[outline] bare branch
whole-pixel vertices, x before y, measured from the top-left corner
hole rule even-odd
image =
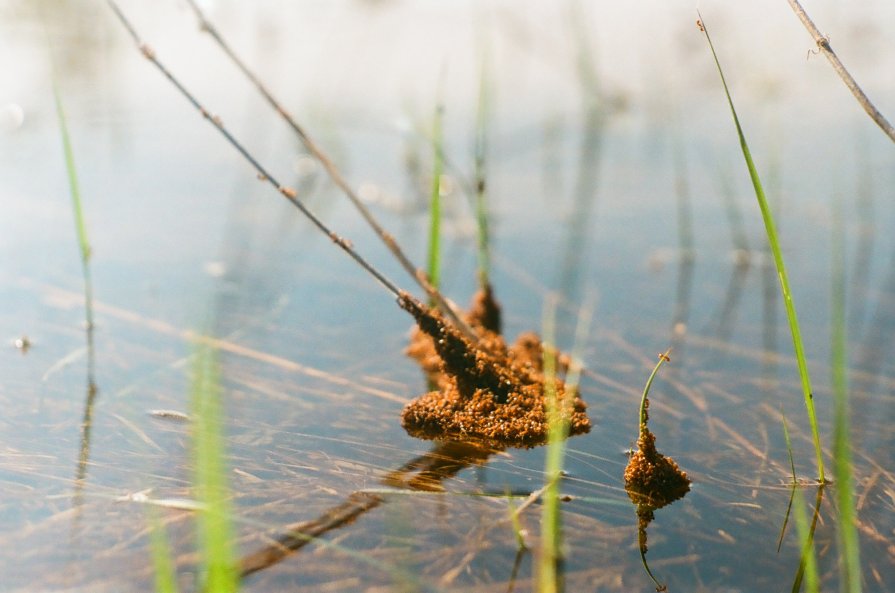
[[[866,112],[891,140],[895,143],[895,129],[892,125],[873,104],[862,90],[831,48],[829,38],[821,34],[819,30],[805,11],[798,0],[787,0],[795,13],[812,36],[820,52],[824,54],[840,77]]]

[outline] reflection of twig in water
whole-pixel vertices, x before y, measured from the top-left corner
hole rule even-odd
[[[777,347],[777,305],[778,301],[777,274],[772,262],[770,251],[765,249],[761,267],[762,279],[762,319],[763,323],[762,338],[762,376],[766,383],[765,387],[769,389],[773,388],[776,382],[776,376],[778,364]]]
[[[790,437],[785,415],[781,405],[781,415],[783,431],[789,460],[792,480],[792,485],[790,497],[778,540],[777,551],[779,553],[790,515],[797,485],[798,485]]]
[[[675,307],[672,319],[672,327],[670,348],[676,352],[680,353],[683,347],[683,343],[687,333],[687,324],[689,320],[695,262],[692,257],[681,257],[678,272]]]
[[[512,593],[515,587],[519,569],[521,566],[521,562],[523,558],[528,551],[528,549],[520,546],[517,550],[508,583],[507,593]]]
[[[89,463],[91,434],[93,415],[98,389],[93,378],[93,354],[92,331],[88,330],[89,353],[88,358],[88,375],[85,404],[80,428],[79,451],[75,482],[75,492],[74,503],[76,507],[80,507],[82,500],[82,493],[86,478]]]
[[[581,6],[572,3],[570,13],[576,48],[576,65],[584,114],[582,125],[582,134],[578,157],[578,167],[572,205],[566,226],[568,230],[556,289],[568,299],[574,301],[581,282],[581,259],[584,254],[599,181],[599,169],[602,158],[602,148],[607,115],[605,105],[606,96],[602,91],[599,71],[593,59],[593,53],[589,40],[593,37],[584,25],[587,21],[581,13]]]
[[[720,187],[720,192],[723,199],[725,214],[727,219],[733,245],[734,249],[740,252],[748,253],[749,249],[749,244],[743,219],[742,214],[737,203],[735,193],[730,176],[729,171],[725,167],[718,170],[718,180]]]
[[[649,524],[654,518],[653,508],[646,505],[637,505],[636,513],[638,518],[638,546],[642,563],[646,572],[656,585],[656,591],[667,591],[667,586],[659,582],[650,569],[646,558],[646,554],[648,550],[648,539],[647,528]]]
[[[239,575],[243,577],[274,565],[293,552],[298,550],[308,543],[332,530],[351,523],[359,516],[380,505],[384,500],[382,496],[359,491],[351,494],[344,503],[330,509],[317,519],[288,525],[283,529],[281,534],[274,538],[273,543],[255,552],[245,556],[240,560]]]
[[[857,236],[853,264],[850,269],[852,278],[849,282],[853,297],[849,299],[851,310],[848,326],[857,326],[854,334],[860,334],[857,330],[864,321],[868,291],[874,252],[874,245],[877,235],[876,230],[873,179],[873,171],[869,161],[866,144],[858,143],[857,154],[859,169],[855,191],[855,207],[858,217]]]
[[[892,340],[892,333],[890,329],[895,318],[895,307],[889,295],[895,294],[895,249],[890,257],[889,271],[880,289],[876,307],[871,316],[858,351],[857,361],[864,371],[874,378],[874,384],[879,382],[884,364],[891,358],[886,353],[890,351]]]
[[[667,591],[667,585],[660,582],[652,572],[647,561],[646,556],[648,549],[648,529],[649,525],[655,518],[654,511],[669,505],[685,495],[685,493],[676,498],[665,499],[645,496],[638,494],[632,490],[628,490],[628,494],[636,508],[636,513],[638,520],[638,547],[642,563],[645,570],[648,575],[655,584],[657,592]]]
[[[818,484],[814,510],[810,526],[801,551],[799,565],[793,584],[791,591],[797,593],[801,590],[802,581],[806,573],[809,563],[813,561],[813,556],[814,536],[819,516],[824,491],[825,483]],[[797,511],[797,519],[804,503],[800,499]],[[811,558],[809,561],[809,554]]]
[[[672,316],[671,347],[680,356],[689,318],[695,255],[692,217],[691,194],[687,178],[687,169],[686,154],[682,144],[679,126],[674,125],[672,139],[672,159],[675,172],[675,191],[677,206],[678,236],[680,258],[679,260],[675,308]]]
[[[749,261],[745,259],[736,261],[733,267],[726,291],[717,316],[716,334],[718,341],[727,342],[731,336],[746,278],[750,268]]]
[[[566,226],[567,230],[565,246],[557,289],[561,291],[567,299],[574,301],[581,279],[579,275],[582,269],[581,260],[585,249],[598,183],[598,174],[604,125],[604,117],[601,110],[595,106],[588,106],[584,119],[582,143],[578,163],[578,172],[573,203]]]
[[[286,526],[270,545],[245,556],[240,560],[240,573],[243,577],[272,566],[310,542],[333,530],[349,524],[365,513],[383,504],[386,500],[384,496],[378,493],[355,490],[343,503],[331,508],[318,518]],[[472,444],[448,441],[437,444],[431,451],[410,461],[398,469],[387,474],[382,481],[385,485],[424,491],[440,491],[442,482],[454,476],[467,467],[483,463],[498,450]]]

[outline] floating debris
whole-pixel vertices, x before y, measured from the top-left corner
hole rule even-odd
[[[500,335],[488,327],[499,329],[501,311],[488,290],[476,294],[467,320],[480,336],[480,346],[475,346],[444,320],[439,312],[423,307],[415,300],[403,294],[398,303],[417,320],[418,329],[407,353],[418,360],[436,389],[410,402],[402,412],[402,425],[413,436],[429,439],[471,440],[497,447],[532,447],[546,443],[548,429],[542,361],[542,344],[535,334],[522,334],[516,344],[508,348]],[[586,414],[586,405],[577,394],[567,394],[562,379],[556,378],[556,395],[560,400],[570,396],[567,408],[570,436],[590,431],[590,422]]]
[[[149,415],[161,419],[170,420],[178,422],[190,422],[190,417],[186,414],[177,410],[163,409],[154,409],[148,411]]]
[[[22,335],[21,337],[17,338],[13,341],[13,345],[20,351],[24,354],[26,354],[32,345],[30,340],[27,335]]]

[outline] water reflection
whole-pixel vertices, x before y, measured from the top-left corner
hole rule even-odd
[[[331,531],[350,524],[362,515],[386,502],[387,498],[383,493],[359,490],[350,494],[344,502],[329,509],[316,519],[294,523],[286,526],[273,538],[273,543],[244,556],[240,561],[240,575],[244,577],[273,566],[315,539]],[[445,441],[437,443],[428,453],[411,460],[399,468],[385,475],[381,484],[392,487],[427,492],[440,492],[444,490],[442,483],[466,468],[483,464],[491,456],[501,450],[466,442]]]
[[[803,579],[809,566],[809,562],[813,562],[814,552],[814,538],[818,522],[821,505],[825,488],[825,484],[820,484],[817,488],[814,509],[811,522],[803,543],[798,567],[791,590],[794,593],[800,591]],[[793,493],[798,486],[797,484],[793,484]],[[800,500],[798,503],[801,507],[805,503]],[[792,504],[794,497],[790,497],[790,504]],[[812,566],[811,571],[817,568]]]
[[[557,287],[565,299],[571,302],[579,301],[583,256],[586,252],[592,215],[596,199],[603,143],[608,113],[606,106],[607,98],[602,88],[599,72],[594,62],[591,44],[593,37],[586,28],[577,4],[573,4],[571,17],[576,41],[576,66],[584,112],[581,124],[582,136],[577,165],[577,177],[574,190],[572,206],[565,224],[566,239]]]
[[[638,548],[644,569],[656,586],[656,591],[667,591],[667,585],[662,583],[655,577],[648,564],[646,557],[648,549],[648,527],[655,518],[654,511],[670,505],[685,496],[688,490],[676,491],[666,496],[656,494],[646,495],[630,488],[626,488],[627,494],[634,505],[637,518]]]

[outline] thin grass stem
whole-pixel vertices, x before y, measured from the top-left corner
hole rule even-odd
[[[489,73],[487,57],[483,57],[481,66],[475,128],[474,155],[475,207],[477,226],[477,254],[478,276],[480,287],[484,289],[490,284],[490,273],[489,232],[487,198],[487,173],[486,169],[488,141],[487,134],[487,124],[490,114],[490,102]]]
[[[791,470],[791,475],[792,479],[791,486],[791,492],[784,518],[778,538],[777,547],[777,553],[780,551],[790,516],[795,494],[798,487],[791,440],[785,415],[781,406],[781,414],[784,438]]]
[[[539,593],[557,593],[561,590],[559,566],[562,558],[561,543],[561,516],[559,508],[559,484],[561,479],[564,450],[564,442],[569,428],[563,417],[563,402],[559,401],[556,375],[557,355],[555,345],[555,319],[556,299],[552,294],[545,304],[543,327],[543,362],[545,407],[548,421],[548,430],[545,469],[546,484],[542,499],[542,514],[540,552],[538,560],[537,589]]]
[[[443,124],[444,108],[441,98],[441,90],[439,90],[439,97],[434,116],[432,129],[433,145],[433,165],[430,198],[430,226],[428,252],[428,280],[437,291],[440,287],[440,264],[441,256],[440,252],[441,202],[441,194],[443,167],[442,151],[443,147],[443,137],[442,128]]]
[[[826,482],[822,451],[809,373],[795,307],[772,213],[767,200],[740,123],[732,99],[720,62],[702,17],[700,14],[699,27],[704,34],[711,50],[735,124],[741,148],[757,199],[776,266],[785,307],[789,324],[805,402],[813,439],[820,483]]]
[[[94,324],[93,311],[93,291],[90,264],[92,249],[90,243],[83,210],[79,184],[72,145],[60,93],[54,75],[52,85],[54,100],[62,142],[73,213],[78,244],[84,284],[85,310],[85,318],[88,331],[92,330]]]
[[[668,349],[663,353],[659,355],[658,361],[648,378],[643,390],[642,397],[639,409],[639,436],[643,437],[647,427],[647,409],[648,395],[653,381],[662,365],[670,360],[669,354],[672,350]]]
[[[150,548],[152,557],[155,588],[155,593],[177,593],[178,589],[176,577],[176,572],[166,531],[159,517],[158,511],[155,507],[149,506],[147,512],[150,528]]]
[[[216,350],[206,344],[200,343],[194,361],[190,398],[190,413],[194,424],[192,437],[193,443],[194,479],[198,502],[203,506],[199,514],[197,538],[205,569],[205,589],[217,593],[228,593],[238,591],[239,584],[229,492],[223,431],[223,412]]]
[[[833,431],[833,468],[836,484],[836,494],[839,518],[837,531],[841,573],[839,590],[848,593],[860,593],[862,588],[859,543],[856,525],[856,513],[853,489],[848,401],[846,304],[846,287],[844,231],[844,210],[842,198],[837,195],[835,213],[833,219],[831,287],[832,291],[832,328],[831,361],[834,408]]]

